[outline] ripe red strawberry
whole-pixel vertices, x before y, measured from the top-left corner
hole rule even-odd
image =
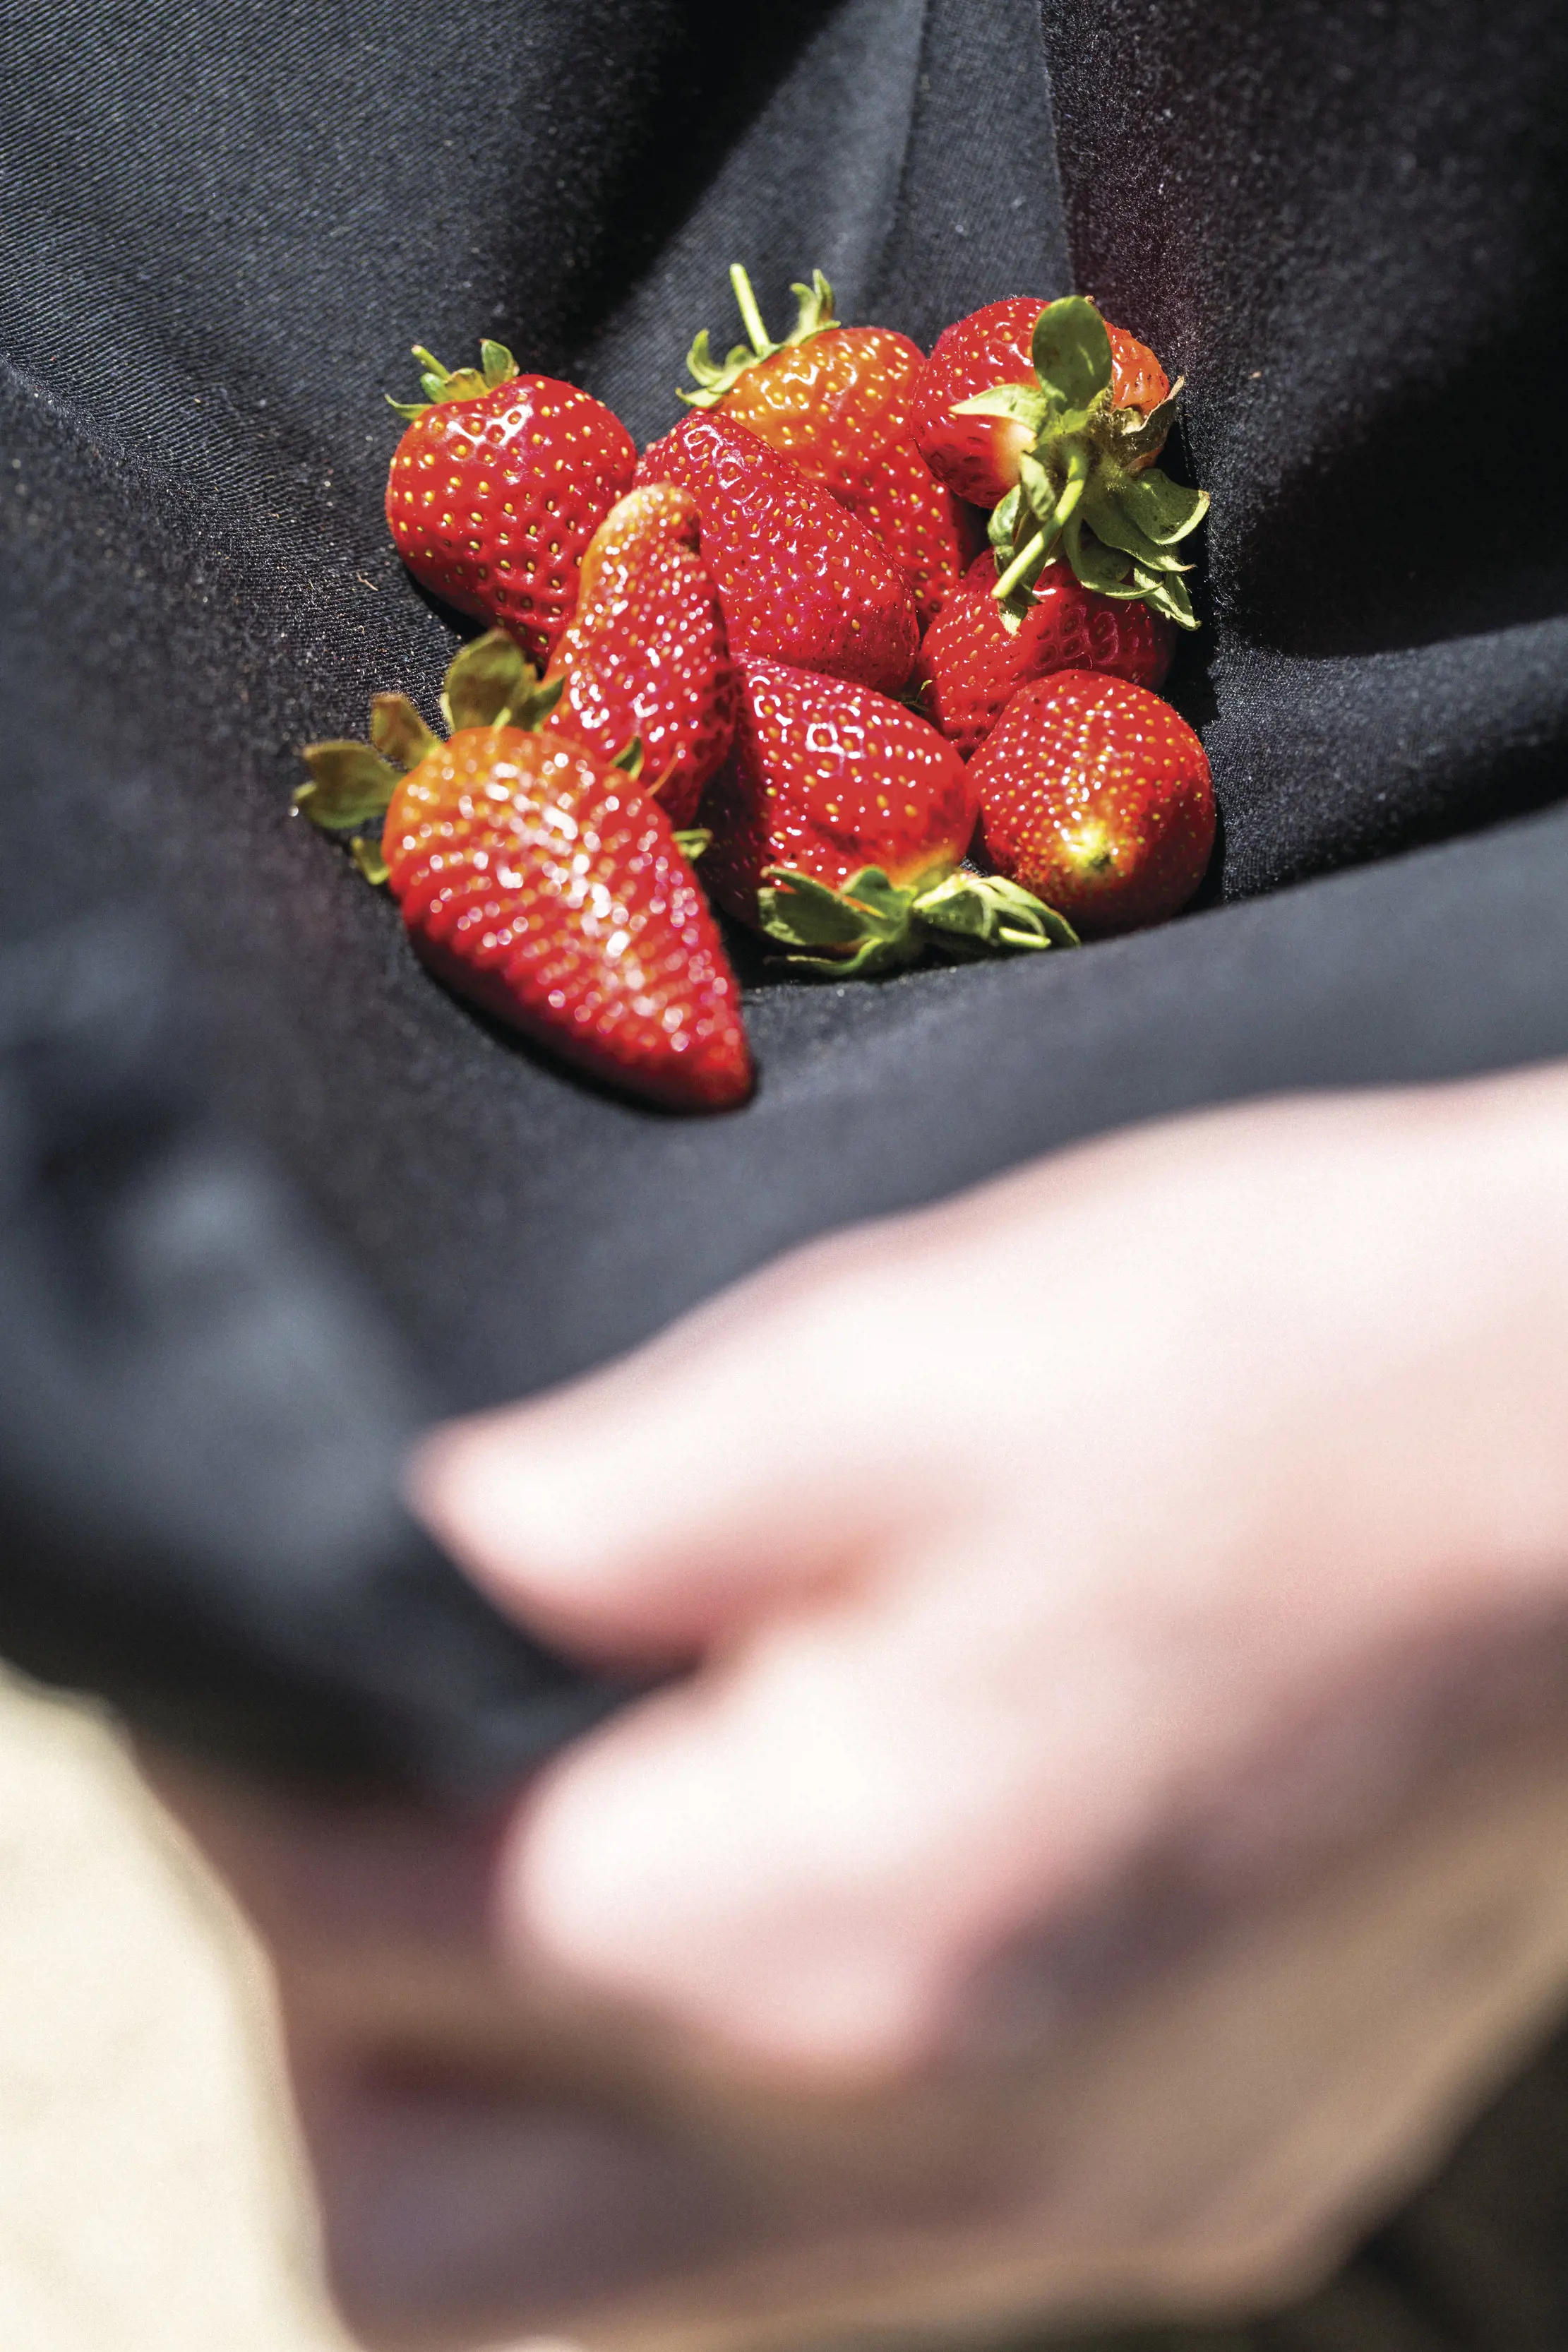
[[[1170,667],[1176,635],[1174,624],[1144,603],[1108,598],[1084,587],[1066,564],[1055,560],[1040,574],[1022,624],[1013,624],[993,595],[998,575],[995,559],[981,555],[926,635],[921,649],[921,709],[967,760],[986,740],[1019,688],[1035,677],[1066,669],[1110,672],[1153,689],[1160,687]]]
[[[831,286],[819,270],[810,286],[797,283],[798,320],[781,343],[769,339],[746,270],[736,264],[729,273],[750,342],[734,347],[722,367],[712,361],[706,330],[693,345],[687,364],[700,389],[680,394],[694,407],[721,410],[781,452],[865,521],[904,572],[923,623],[933,617],[960,578],[980,539],[971,512],[935,478],[913,441],[911,396],[925,361],[916,343],[890,329],[841,326],[833,316]]]
[[[632,482],[636,446],[612,411],[576,387],[539,375],[521,375],[504,346],[482,344],[483,371],[447,372],[423,350],[425,403],[392,405],[410,421],[391,462],[386,498],[387,520],[400,554],[417,581],[458,608],[508,630],[538,661],[545,661],[577,603],[579,562],[596,528]]]
[[[1174,915],[1197,890],[1214,848],[1216,816],[1208,764],[1198,738],[1168,705],[1145,688],[1114,676],[1067,671],[1024,686],[968,767],[980,796],[983,848],[1002,874],[1050,900],[1087,937],[1143,928]]]
[[[874,691],[761,658],[741,662],[742,702],[734,753],[709,790],[703,812],[715,837],[704,859],[704,884],[727,910],[791,949],[826,951],[800,961],[809,969],[844,975],[889,969],[914,961],[930,945],[960,954],[999,946],[1037,947],[1071,943],[1071,932],[1022,891],[957,870],[975,827],[976,798],[963,762],[929,724]]]
[[[455,731],[439,742],[402,696],[376,698],[370,745],[323,743],[306,751],[313,780],[295,797],[318,824],[343,832],[385,810],[380,863],[359,843],[360,860],[374,878],[388,879],[420,957],[455,991],[602,1080],[671,1108],[716,1111],[744,1101],[753,1080],[734,977],[711,914],[664,810],[619,769],[541,725],[560,688],[540,686],[512,642],[497,633],[465,649],[449,672],[445,702]],[[401,779],[380,751],[409,765]]]
[[[693,415],[644,453],[636,473],[639,484],[673,480],[692,492],[701,511],[703,559],[718,590],[736,656],[759,656],[841,677],[893,694],[906,685],[918,650],[918,619],[904,575],[865,524],[749,430],[720,413]]]
[[[550,727],[612,761],[635,740],[641,748],[640,782],[679,827],[692,825],[704,785],[727,754],[735,728],[737,687],[716,592],[700,557],[698,509],[690,493],[673,484],[654,484],[629,492],[601,525],[583,559],[579,607],[555,648],[547,676],[564,678],[564,690],[551,715]]]
[[[1079,296],[1043,305],[1023,298],[988,306],[943,332],[915,391],[915,441],[935,474],[957,494],[994,509],[989,535],[1002,569],[995,593],[1019,615],[1025,592],[1059,549],[1085,586],[1113,596],[1142,599],[1185,627],[1197,626],[1176,548],[1203,518],[1207,497],[1172,481],[1153,467],[1171,424],[1176,394],[1154,355]]]
[[[987,509],[993,508],[1018,481],[1018,459],[1034,437],[1017,416],[951,414],[954,407],[1004,383],[1035,384],[1037,373],[1031,347],[1036,328],[1048,305],[1037,298],[1024,297],[994,301],[942,331],[915,389],[913,406],[914,434],[928,462],[958,494]],[[1148,414],[1159,409],[1171,394],[1168,378],[1153,352],[1124,330],[1104,320],[1112,358],[1111,404]]]

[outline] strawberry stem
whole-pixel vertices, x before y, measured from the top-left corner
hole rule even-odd
[[[1038,529],[1000,575],[992,593],[997,601],[1005,601],[1028,578],[1037,572],[1043,561],[1048,543],[1046,531]]]
[[[1071,517],[1082,498],[1090,475],[1090,455],[1080,441],[1072,440],[1068,443],[1066,452],[1066,480],[1055,508],[1053,518],[1053,535],[1059,535]]]
[[[737,302],[756,357],[759,361],[772,354],[777,348],[768,334],[748,274],[743,264],[731,264],[729,274]]]
[[[792,289],[798,299],[797,321],[781,342],[769,337],[747,270],[738,263],[730,265],[730,281],[750,343],[737,344],[721,365],[714,359],[706,328],[696,336],[686,362],[698,389],[680,392],[679,398],[696,408],[716,406],[749,370],[785,350],[795,349],[838,323],[833,314],[832,288],[819,268],[813,271],[810,284],[796,283]]]

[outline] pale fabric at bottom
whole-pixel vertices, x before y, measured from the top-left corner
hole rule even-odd
[[[1070,2317],[1164,2302],[1140,2288],[1140,2253],[1173,2282],[1173,2242],[1200,2247],[1182,2303],[1215,2309],[1239,2271],[1267,2273],[1270,2233],[1298,2207],[1372,2219],[1435,2159],[1454,2132],[1560,2011],[1568,1977],[1568,1724],[1539,1721],[1450,1777],[1313,1885],[1292,1888],[1239,1946],[1161,1977],[1101,2044],[1092,2032],[1052,2054],[1042,2097],[1022,2084],[1018,2118],[1047,2183],[1065,2147],[1073,2159],[1021,2232],[916,2234],[854,2260],[765,2263],[674,2286],[584,2332],[646,2352],[716,2352],[738,2341],[780,2347],[876,2325],[929,2345],[1033,2311]],[[43,1701],[0,1677],[0,2347],[40,2352],[350,2352],[317,2287],[310,2207],[287,2115],[264,1966],[225,1900],[142,1790],[120,1746],[87,1711]],[[789,2172],[789,2129],[731,2113],[718,2136]],[[837,2131],[824,2148],[809,2128],[794,2158],[848,2167],[873,2154]],[[1254,2126],[1284,2104],[1296,2127],[1260,2168]],[[939,2127],[898,2135],[921,2168],[949,2155]],[[1158,2158],[1180,2116],[1189,2159],[1175,2182]],[[1108,2245],[1095,2225],[1119,2211]]]
[[[313,2282],[309,2213],[286,2120],[263,1969],[240,1925],[143,1791],[119,1746],[86,1711],[47,1703],[0,1679],[0,2343],[13,2352],[346,2352]]]

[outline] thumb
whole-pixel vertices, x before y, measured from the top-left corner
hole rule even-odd
[[[409,1468],[413,1507],[503,1607],[577,1650],[628,1667],[694,1655],[780,1599],[846,1574],[872,1541],[952,1483],[952,1444],[921,1444],[917,1432],[931,1416],[934,1369],[910,1348],[881,1344],[880,1332],[896,1333],[908,1290],[881,1231],[817,1245],[732,1292],[614,1367],[538,1401],[448,1424],[426,1438]]]

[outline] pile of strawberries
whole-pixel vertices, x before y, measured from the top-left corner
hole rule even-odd
[[[697,337],[685,419],[641,454],[613,413],[577,387],[519,371],[504,347],[484,343],[480,369],[449,373],[421,349],[423,391],[392,461],[385,511],[413,577],[488,630],[461,650],[446,678],[442,740],[402,695],[375,697],[369,741],[312,744],[298,805],[349,843],[367,878],[391,886],[419,954],[450,987],[605,1081],[671,1108],[716,1110],[745,1101],[754,1083],[735,978],[711,904],[768,938],[795,970],[841,976],[887,971],[924,955],[1036,951],[1163,919],[1184,905],[1202,881],[1216,834],[1208,767],[1195,735],[1159,696],[1179,628],[1195,626],[1181,551],[1207,502],[1156,468],[1176,396],[1155,356],[1082,298],[998,301],[946,330],[929,358],[894,331],[840,326],[818,272],[783,342],[769,340],[744,270],[731,272],[749,338],[719,364]]]

